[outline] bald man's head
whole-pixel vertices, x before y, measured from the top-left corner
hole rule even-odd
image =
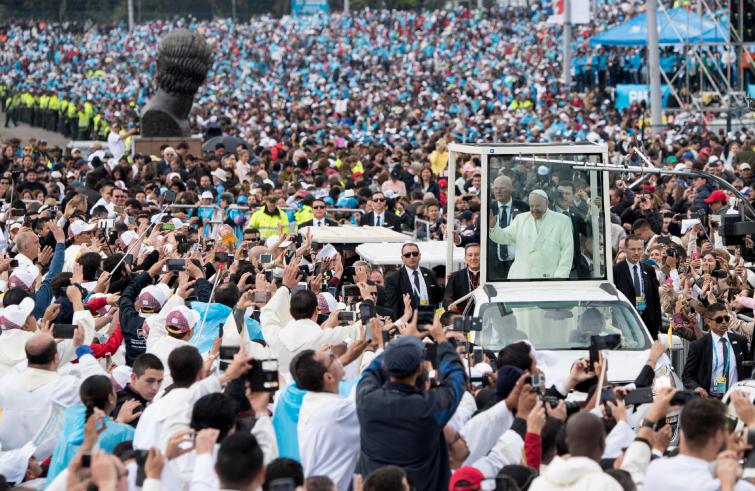
[[[40,251],[39,238],[33,231],[26,229],[19,232],[16,237],[15,240],[19,252],[25,256],[31,259],[37,258]]]
[[[566,427],[566,439],[570,456],[587,457],[597,462],[601,458],[605,448],[605,428],[601,419],[590,413],[584,412],[580,412],[569,418]]]
[[[47,366],[53,363],[57,354],[57,347],[54,338],[48,334],[39,333],[34,335],[26,342],[25,349],[26,354],[29,365],[42,366]]]
[[[493,193],[496,200],[497,201],[504,204],[508,202],[511,198],[513,191],[513,184],[510,178],[506,176],[502,175],[496,178],[493,183]]]

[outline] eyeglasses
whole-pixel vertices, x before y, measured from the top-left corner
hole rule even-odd
[[[417,257],[421,256],[419,251],[412,251],[414,252],[409,252],[402,254],[404,258]]]
[[[374,198],[373,201],[376,202],[384,202],[386,201],[385,198]]]
[[[723,316],[712,318],[713,321],[717,323],[727,322],[728,323],[730,319],[731,318],[727,315]]]
[[[376,297],[378,293],[376,292],[378,291],[371,291],[367,293],[371,296],[375,296]]]
[[[327,352],[330,358],[329,362],[325,367],[327,372],[330,368],[336,360],[338,358],[330,351]]]
[[[323,206],[314,206],[311,208],[316,209],[324,209],[327,207]]]

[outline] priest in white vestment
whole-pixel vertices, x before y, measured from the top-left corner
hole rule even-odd
[[[568,216],[549,210],[547,194],[542,189],[530,192],[529,199],[530,211],[516,216],[508,227],[501,228],[495,219],[488,221],[497,225],[489,230],[491,240],[499,244],[516,245],[515,257],[507,279],[569,278],[574,256],[574,247],[571,221]]]

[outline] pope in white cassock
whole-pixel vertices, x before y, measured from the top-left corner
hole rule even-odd
[[[533,190],[528,197],[530,211],[517,215],[507,227],[501,228],[494,218],[488,222],[497,224],[489,231],[491,240],[499,244],[516,245],[515,257],[507,279],[569,278],[574,256],[574,249],[571,220],[568,216],[549,210],[547,193],[541,190]]]

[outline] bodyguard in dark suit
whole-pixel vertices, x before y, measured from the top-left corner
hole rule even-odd
[[[653,267],[640,263],[644,248],[644,244],[641,238],[635,235],[626,236],[625,243],[626,260],[619,262],[614,266],[613,275],[616,288],[620,291],[633,303],[640,314],[653,339],[657,339],[658,333],[661,326],[661,311],[659,293],[659,285]]]
[[[302,228],[310,226],[318,227],[323,226],[338,226],[337,222],[325,216],[326,214],[326,203],[320,199],[314,199],[312,203],[313,219],[300,223],[298,228]]]
[[[392,228],[397,232],[401,232],[401,219],[396,214],[391,212],[386,209],[386,198],[382,192],[373,193],[372,199],[373,205],[372,204],[373,211],[362,215],[360,221],[360,226],[380,226]]]
[[[529,211],[529,206],[521,200],[512,198],[513,186],[511,179],[506,176],[499,176],[494,180],[493,187],[494,200],[489,207],[495,216],[499,226],[503,228],[507,227],[518,214]],[[487,260],[489,281],[500,281],[507,278],[509,270],[514,259],[514,246],[500,244],[488,239]],[[491,227],[495,224],[487,224]]]
[[[727,331],[730,319],[730,315],[725,306],[719,303],[715,303],[709,306],[704,316],[706,326],[710,331],[706,335],[690,344],[687,358],[682,377],[685,388],[689,390],[693,390],[703,397],[714,397],[721,398],[730,387],[738,381],[749,378],[751,369],[743,366],[743,361],[749,361],[751,357],[748,349],[746,337]]]
[[[404,314],[403,295],[408,293],[412,298],[412,307],[415,308],[420,305],[436,306],[441,302],[442,292],[433,274],[429,269],[419,266],[421,258],[419,247],[413,243],[405,243],[401,250],[403,267],[387,276],[385,280],[385,305],[395,313],[393,319],[399,319]]]
[[[443,300],[444,307],[467,294],[479,286],[480,276],[480,244],[470,244],[465,247],[465,262],[467,267],[461,270],[454,272],[449,278],[446,284]],[[464,301],[456,305],[457,310],[462,311],[466,305],[468,301]]]

